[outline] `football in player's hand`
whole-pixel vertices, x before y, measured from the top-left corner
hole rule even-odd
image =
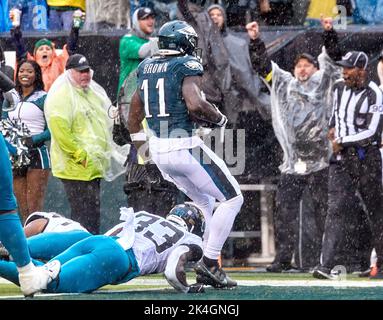
[[[189,112],[189,116],[192,121],[200,126],[207,128],[212,128],[216,127],[215,125],[206,121],[202,119],[197,117],[197,116],[192,113]]]

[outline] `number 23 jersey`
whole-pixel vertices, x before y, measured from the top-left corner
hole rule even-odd
[[[155,273],[160,273],[164,272],[168,258],[172,251],[181,245],[196,245],[202,248],[202,239],[196,235],[187,231],[182,227],[159,216],[148,213],[144,211],[136,212],[134,218],[135,236],[132,248],[139,266],[141,275]],[[116,234],[116,231],[120,231],[125,223],[120,223],[106,233],[106,235]]]

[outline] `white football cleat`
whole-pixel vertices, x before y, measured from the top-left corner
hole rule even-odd
[[[38,267],[33,265],[28,265],[26,270],[19,270],[19,281],[21,290],[25,297],[32,296],[36,293],[46,289],[48,284],[57,277],[59,273],[61,268],[61,264],[57,259],[42,266]]]

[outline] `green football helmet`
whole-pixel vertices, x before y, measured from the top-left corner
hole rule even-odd
[[[166,55],[173,54],[183,54],[194,55],[197,48],[198,42],[198,36],[193,27],[184,21],[176,20],[175,21],[171,21],[163,25],[160,29],[158,33],[158,46],[160,50],[160,54]]]

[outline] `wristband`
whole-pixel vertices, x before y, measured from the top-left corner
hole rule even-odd
[[[222,115],[222,116],[221,120],[216,124],[221,127],[222,126],[226,123],[227,119],[225,115]]]
[[[146,133],[142,132],[140,132],[136,133],[130,134],[130,137],[133,142],[136,141],[144,141],[148,140],[145,138],[147,138]]]

